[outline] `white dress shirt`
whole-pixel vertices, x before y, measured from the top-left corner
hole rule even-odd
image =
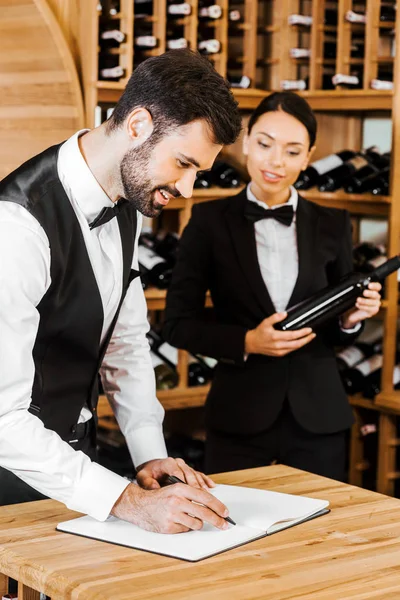
[[[298,276],[299,266],[297,239],[296,213],[298,202],[298,194],[295,188],[291,186],[289,199],[286,203],[267,208],[275,209],[279,206],[293,205],[294,215],[291,225],[287,226],[274,219],[262,219],[254,223],[256,241],[257,255],[262,277],[267,288],[276,312],[281,312],[286,310]],[[247,187],[247,199],[258,204],[265,209],[267,204],[258,200],[252,191],[250,183]],[[350,329],[342,329],[343,332],[351,334],[357,331],[362,327],[360,322]]]
[[[33,348],[39,325],[38,305],[51,284],[50,266],[51,258],[48,238],[37,220],[24,208],[14,202],[0,202],[0,465],[10,470],[40,492],[66,504],[68,508],[88,514],[100,520],[107,518],[113,505],[128,484],[127,480],[95,463],[80,451],[76,451],[53,431],[46,429],[40,419],[28,412],[34,376]],[[164,411],[156,397],[155,380],[146,334],[148,330],[147,309],[141,283],[137,277],[130,285],[101,368],[102,382],[128,446],[135,465],[157,458],[165,458],[167,454],[162,429]],[[103,339],[113,319],[121,296],[123,264],[121,239],[117,219],[90,231],[89,224],[104,206],[113,205],[92,174],[79,150],[78,137],[84,130],[74,135],[61,147],[57,165],[60,179],[78,219],[98,286],[104,310]],[[137,245],[142,219],[139,213],[132,268],[138,270]],[[91,417],[88,408],[83,408],[79,421],[84,421]]]

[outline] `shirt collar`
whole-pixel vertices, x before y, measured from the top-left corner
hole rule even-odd
[[[80,151],[78,140],[80,136],[89,131],[88,129],[84,129],[77,132],[64,143],[60,149],[58,159],[58,173],[64,188],[68,189],[70,195],[76,203],[88,222],[90,224],[104,207],[113,207],[115,205],[101,187],[88,166]]]
[[[291,193],[289,198],[287,202],[276,206],[270,207],[263,202],[258,200],[254,194],[251,189],[251,183],[249,183],[246,190],[247,194],[247,199],[251,201],[256,203],[261,206],[265,209],[266,207],[274,209],[280,206],[291,205],[293,206],[294,213],[296,213],[298,202],[298,193],[296,189],[292,186],[290,188]]]

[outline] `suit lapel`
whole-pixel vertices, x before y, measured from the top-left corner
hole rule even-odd
[[[303,299],[313,276],[312,267],[315,263],[316,259],[316,242],[318,217],[315,211],[308,201],[299,196],[296,214],[296,227],[299,267],[298,276],[291,296],[288,303],[288,307],[295,305]]]
[[[235,250],[238,262],[255,297],[257,303],[265,316],[275,312],[275,309],[262,277],[258,260],[255,235],[254,225],[244,217],[244,206],[247,199],[246,188],[237,196],[231,200],[231,204],[226,214],[227,224],[231,238],[232,243]]]

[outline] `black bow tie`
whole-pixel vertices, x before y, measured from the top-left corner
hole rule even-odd
[[[103,225],[115,217],[123,210],[124,210],[129,203],[126,199],[120,199],[116,205],[112,207],[104,207],[93,221],[89,225],[91,230],[99,226]]]
[[[290,226],[292,222],[294,214],[293,205],[286,205],[273,209],[265,209],[252,201],[247,201],[245,207],[245,211],[244,213],[246,218],[253,223],[263,219],[270,218],[275,219],[284,225]]]

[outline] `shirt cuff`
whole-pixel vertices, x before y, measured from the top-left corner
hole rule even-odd
[[[126,440],[135,468],[146,462],[156,459],[162,459],[167,458],[168,455],[163,434],[162,428],[152,425],[134,430],[132,434],[126,437]]]
[[[345,328],[342,327],[342,323],[340,319],[339,325],[340,323],[340,328],[343,333],[350,334],[356,333],[362,326],[362,324],[361,322],[357,323],[354,327],[345,329]]]
[[[100,521],[106,520],[116,502],[130,482],[126,479],[118,475],[96,463],[91,462],[86,469],[84,474],[81,479],[78,487],[75,491],[70,501],[67,505],[69,509],[78,511],[88,515]]]

